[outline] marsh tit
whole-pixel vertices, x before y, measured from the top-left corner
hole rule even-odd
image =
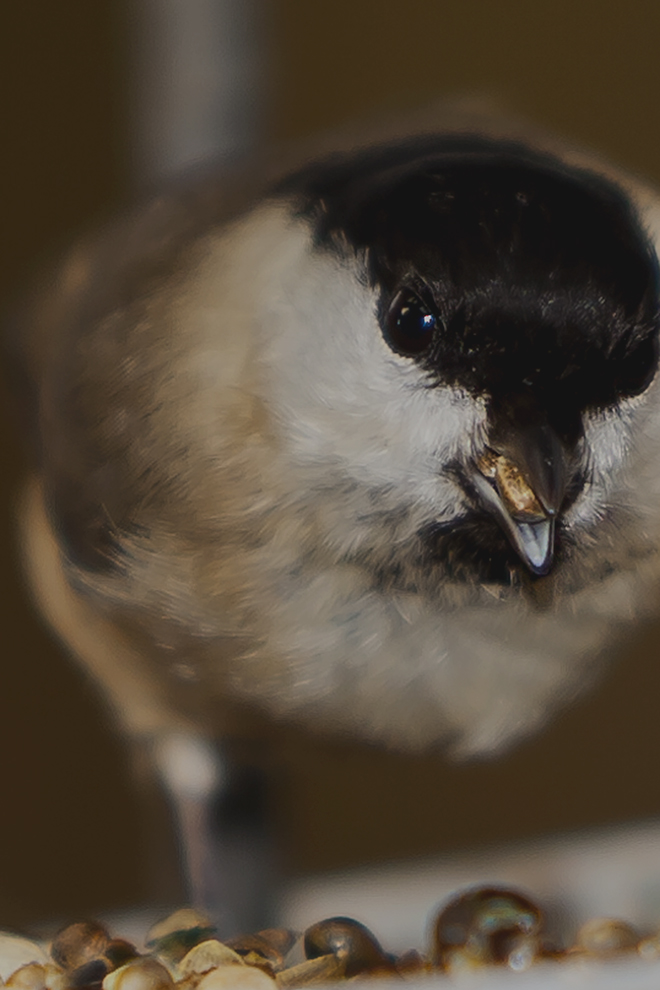
[[[297,167],[259,190],[206,180],[191,189],[178,186],[75,250],[42,292],[12,345],[37,455],[21,518],[28,573],[38,601],[62,637],[104,686],[118,718],[132,737],[146,739],[179,799],[202,800],[216,786],[218,769],[204,741],[228,731],[234,702],[315,731],[343,734],[404,751],[443,745],[459,756],[491,754],[534,731],[591,682],[606,652],[656,606],[660,568],[660,396],[658,390],[658,201],[644,185],[572,149],[486,126],[445,126],[337,151]]]

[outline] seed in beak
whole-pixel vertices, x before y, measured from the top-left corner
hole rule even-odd
[[[498,455],[495,451],[487,450],[477,463],[480,472],[486,477],[494,481],[501,499],[511,517],[517,521],[531,523],[547,519],[547,514],[543,509],[534,492],[516,465],[503,455]]]

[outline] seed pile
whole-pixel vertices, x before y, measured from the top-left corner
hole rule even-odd
[[[451,976],[491,966],[505,966],[514,971],[526,970],[537,961],[583,958],[610,959],[627,952],[649,960],[660,960],[660,933],[642,934],[621,919],[592,919],[580,928],[572,945],[562,948],[548,941],[542,909],[519,891],[501,887],[473,887],[459,892],[444,905],[433,922],[431,944],[426,955],[414,950],[398,956],[388,953],[369,930],[356,920],[340,917],[319,921],[300,935],[287,929],[270,929],[221,942],[214,938],[215,929],[206,917],[191,909],[181,909],[153,927],[147,936],[145,953],[123,939],[114,937],[98,922],[80,922],[67,926],[53,940],[49,953],[38,944],[14,935],[0,933],[0,973],[7,990],[261,990],[307,987],[365,978],[387,977],[404,981],[426,973]]]

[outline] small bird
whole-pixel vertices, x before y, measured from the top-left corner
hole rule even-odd
[[[495,753],[533,732],[592,682],[614,644],[657,607],[660,572],[660,402],[658,379],[660,201],[642,183],[566,145],[481,123],[432,127],[323,154],[269,181],[181,183],[80,245],[46,281],[10,342],[11,366],[36,455],[21,514],[28,575],[37,600],[59,634],[105,689],[118,719],[132,738],[145,741],[178,802],[183,831],[199,847],[200,811],[223,771],[206,741],[232,734],[232,706],[267,712],[268,717],[409,752],[441,745],[460,757]],[[202,852],[188,860],[197,888],[204,885]]]

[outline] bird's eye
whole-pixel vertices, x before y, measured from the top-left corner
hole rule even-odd
[[[427,303],[413,290],[404,288],[397,293],[390,306],[386,317],[385,337],[390,347],[399,353],[409,356],[420,354],[429,347],[433,339],[433,332],[438,322],[438,318]]]

